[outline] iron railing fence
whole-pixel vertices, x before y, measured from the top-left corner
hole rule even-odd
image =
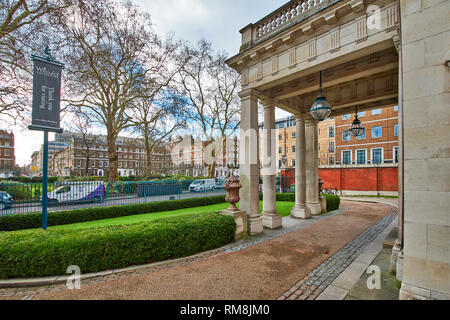
[[[203,197],[225,194],[224,186],[216,184],[212,187],[204,188],[199,191],[189,191],[189,184],[184,181],[173,180],[175,181],[126,181],[110,182],[96,181],[62,182],[57,181],[48,183],[48,211],[57,211],[91,207],[112,206],[129,204],[144,203],[154,201],[179,200],[184,198]],[[32,183],[26,183],[11,181],[0,181],[0,215],[17,214],[21,214],[42,211],[42,182]]]

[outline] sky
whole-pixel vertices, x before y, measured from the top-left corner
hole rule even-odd
[[[238,31],[250,23],[257,21],[289,1],[287,0],[132,0],[143,10],[150,13],[154,29],[160,36],[173,32],[176,38],[195,43],[203,38],[211,42],[214,49],[227,52],[229,57],[237,54],[241,43],[241,35]],[[32,152],[38,150],[43,142],[43,132],[29,131],[26,127],[8,126],[4,123],[0,123],[0,127],[9,131],[13,130],[15,135],[16,155],[16,164],[21,165],[30,163]],[[279,118],[288,115],[283,111],[277,109],[275,117]],[[49,138],[52,140],[52,133]]]

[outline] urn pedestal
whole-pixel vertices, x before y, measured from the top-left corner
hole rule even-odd
[[[246,212],[240,210],[236,207],[236,203],[240,200],[239,195],[239,189],[243,186],[239,183],[239,179],[234,176],[230,176],[225,182],[224,188],[226,191],[226,196],[225,200],[230,204],[229,208],[221,211],[221,214],[228,215],[233,217],[236,223],[235,241],[236,240],[240,239],[247,235],[247,224],[248,224]]]

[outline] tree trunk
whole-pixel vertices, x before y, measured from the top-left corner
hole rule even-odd
[[[89,150],[87,150],[86,155],[86,161],[85,172],[85,176],[89,176],[89,160],[90,162]]]
[[[146,156],[147,157],[146,162],[146,174],[147,176],[151,176],[152,172],[152,148],[150,145],[149,140],[147,136],[145,136],[145,140]]]
[[[112,182],[118,180],[118,158],[116,144],[116,138],[115,136],[108,133],[107,137],[108,147],[108,157],[109,161],[108,172],[108,181]]]

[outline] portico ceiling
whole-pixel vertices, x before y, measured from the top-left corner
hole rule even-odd
[[[358,104],[358,109],[363,110],[397,103],[398,89],[398,56],[395,48],[392,48],[373,53],[323,70],[323,87],[324,93],[333,108],[333,115],[337,115],[354,111],[354,106]],[[317,95],[319,87],[319,72],[315,72],[303,75],[295,79],[272,87],[258,88],[262,97],[274,99],[279,107],[289,112],[297,112],[308,113],[309,109]]]

